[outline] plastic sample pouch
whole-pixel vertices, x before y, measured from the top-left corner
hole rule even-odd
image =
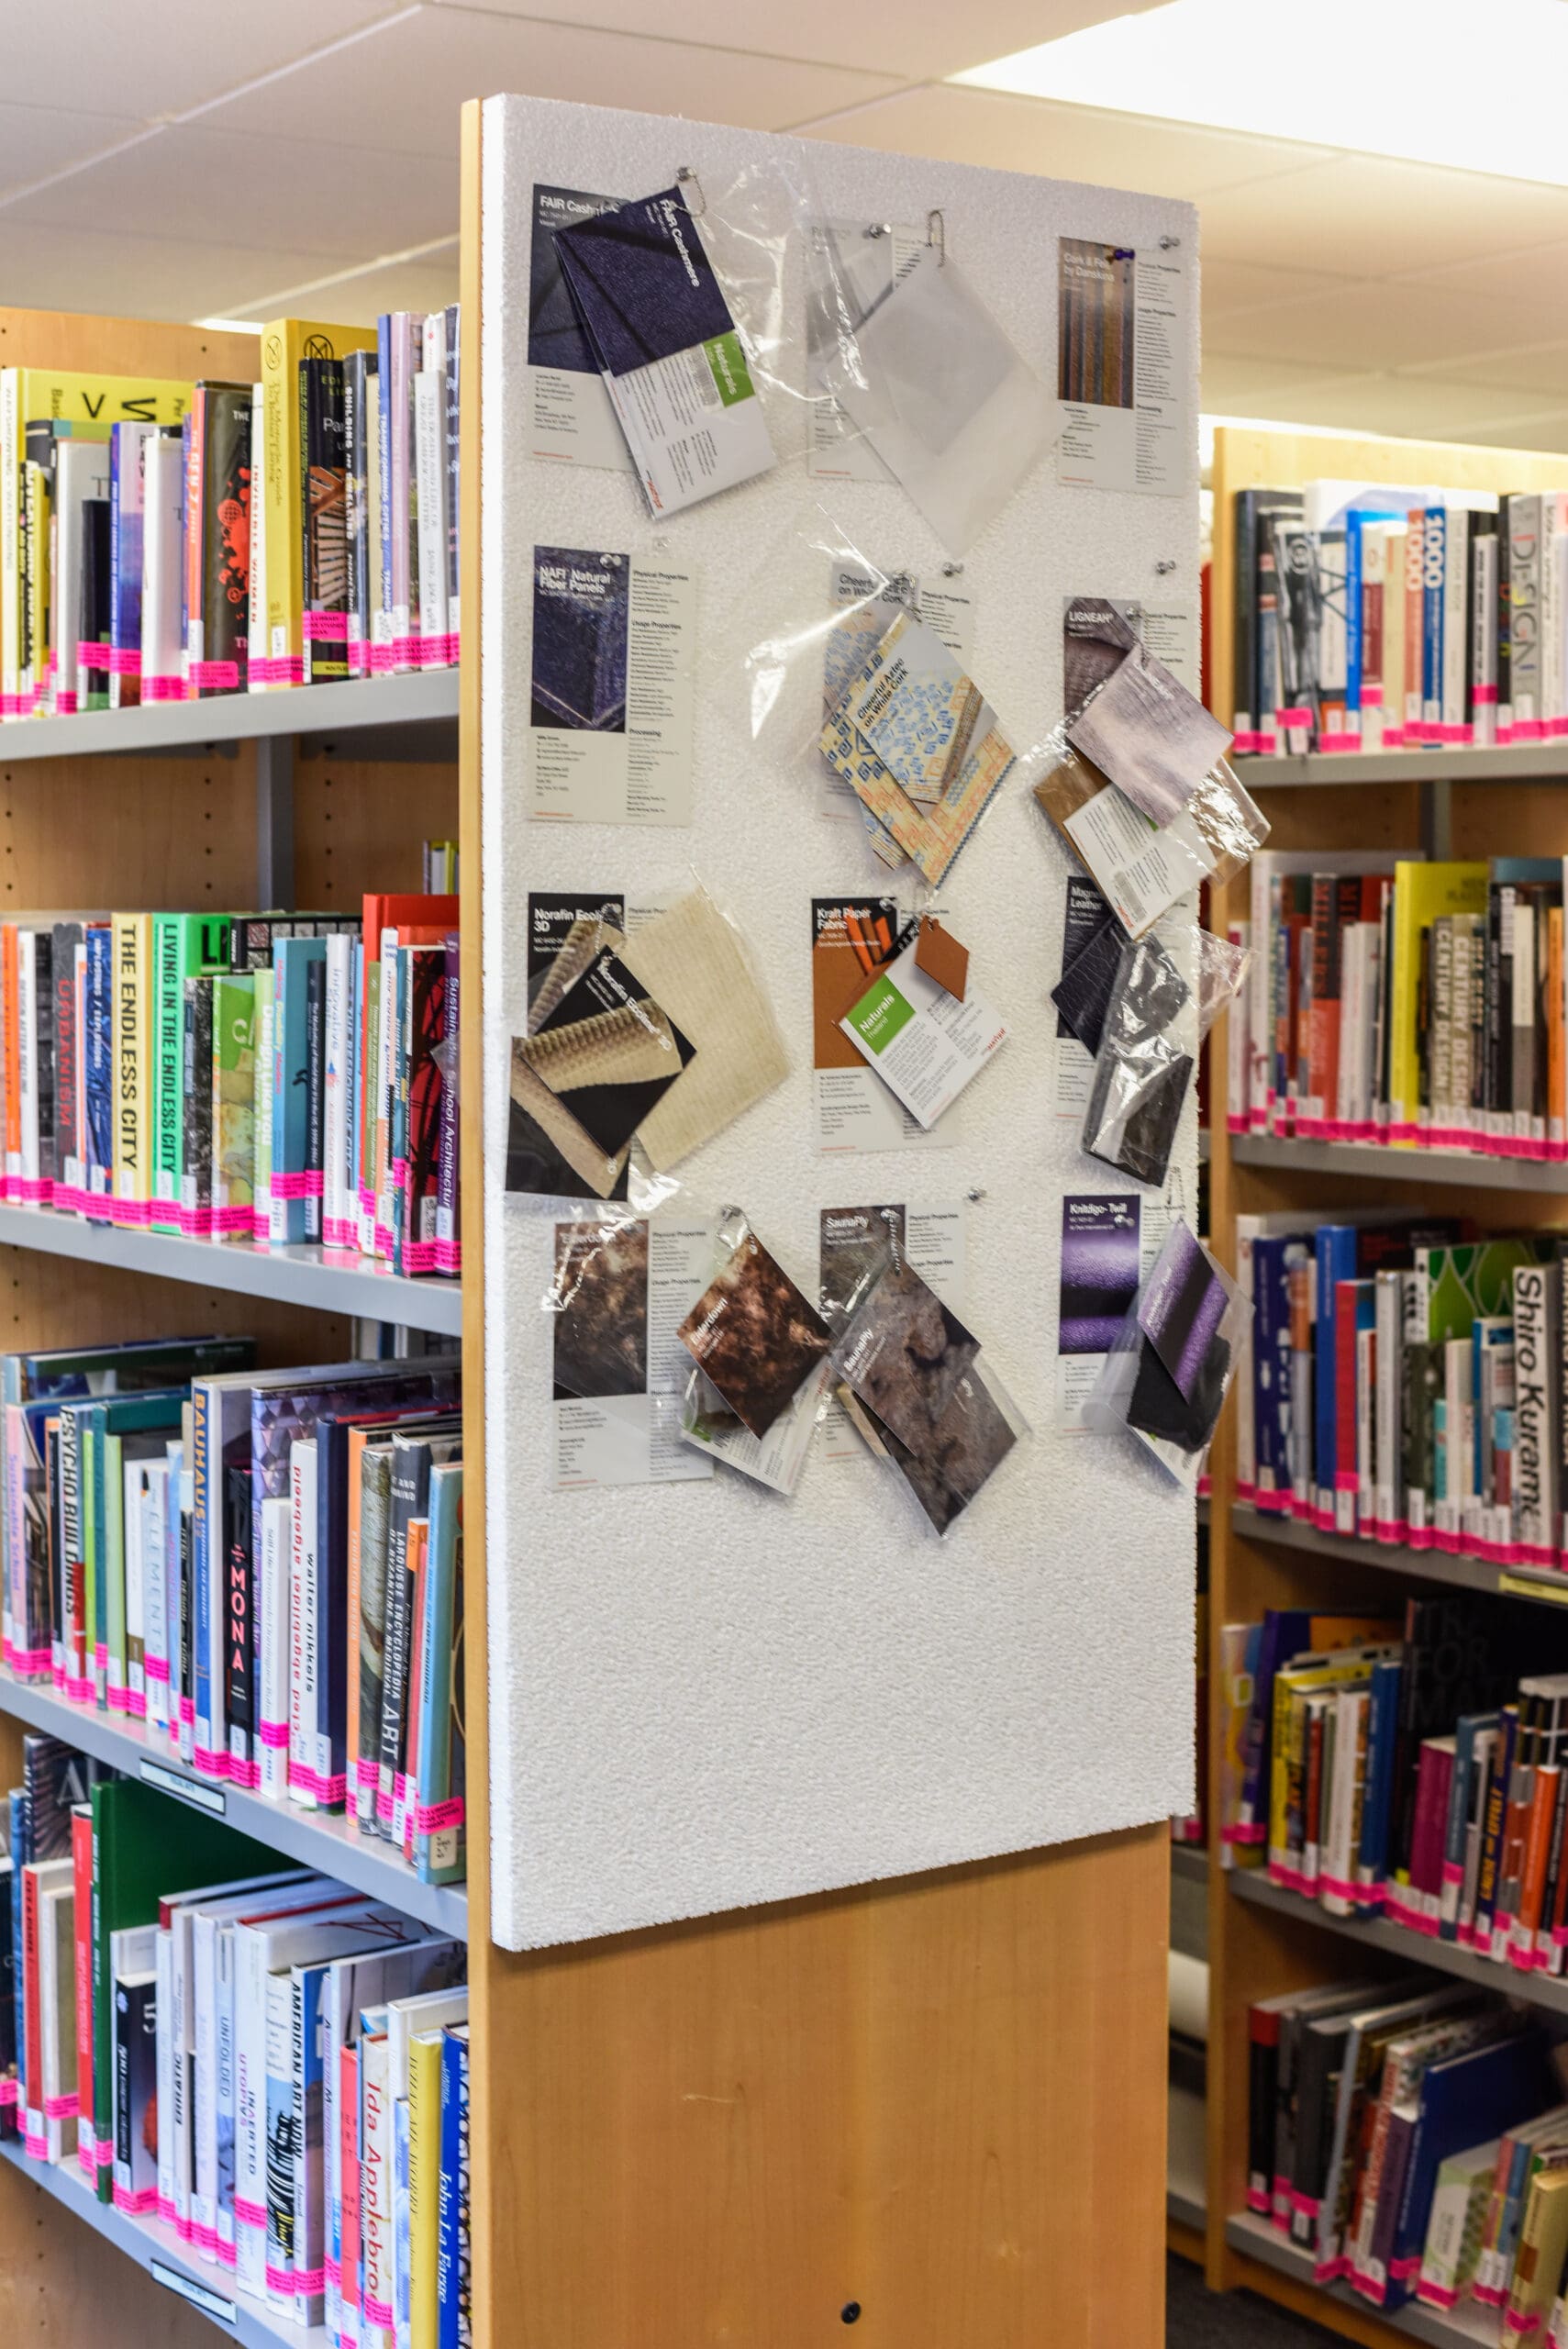
[[[839,269],[840,316],[844,319],[838,359],[824,373],[838,403],[954,555],[966,553],[1050,447],[1054,425],[1049,395],[940,241],[932,243],[862,317],[855,317],[849,271]],[[823,244],[829,268],[837,265],[833,239]]]
[[[1172,922],[1161,933],[1125,942],[1106,1003],[1083,1131],[1083,1146],[1088,1153],[1144,1183],[1162,1186],[1202,1038],[1224,1004],[1239,990],[1250,962],[1249,952],[1191,926]]]
[[[1195,1490],[1236,1364],[1251,1307],[1186,1224],[1178,1218],[1118,1333],[1084,1416],[1098,1432],[1127,1431],[1184,1490]]]
[[[639,472],[650,509],[656,516],[675,512],[770,469],[775,457],[736,322],[680,185],[653,195],[578,220],[555,238],[562,271]]]

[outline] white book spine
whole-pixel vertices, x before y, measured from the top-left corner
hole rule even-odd
[[[1375,1474],[1376,1328],[1358,1330],[1356,1352],[1357,1453],[1358,1490],[1354,1497],[1355,1532],[1368,1537],[1373,1531]]]
[[[192,2103],[194,2089],[194,2028],[191,2009],[191,1920],[187,1911],[176,1908],[171,1920],[171,2033],[173,2066],[173,2154],[175,2228],[183,2242],[193,2240],[194,2135]]]
[[[1375,1406],[1373,1507],[1376,1534],[1386,1542],[1396,1538],[1391,1530],[1396,1522],[1401,1433],[1399,1404],[1400,1331],[1403,1312],[1398,1272],[1381,1272],[1374,1276],[1376,1360],[1380,1375],[1376,1380]]]
[[[382,559],[382,457],[380,418],[384,389],[379,373],[366,371],[366,506],[370,549],[370,654],[372,672],[379,672],[390,665],[392,648],[392,610],[387,593],[386,567]]]
[[[161,433],[149,440],[146,450],[141,645],[143,701],[184,699],[183,674],[182,585],[183,465],[181,440],[175,436]]]
[[[219,2265],[233,2270],[237,2266],[237,2236],[235,2201],[236,2085],[235,1928],[231,1922],[220,1922],[216,1938],[217,2132],[217,2152],[216,2217]]]
[[[261,1553],[254,1598],[260,1639],[260,1738],[261,1793],[272,1799],[283,1799],[286,1794],[289,1729],[289,1678],[293,1508],[289,1497],[264,1498],[261,1507]]]
[[[350,1248],[354,1244],[355,1231],[349,1194],[350,1092],[349,1080],[351,1004],[350,973],[353,940],[345,934],[330,936],[326,940],[326,1000],[324,1134],[324,1241],[328,1247]]]
[[[1424,592],[1426,574],[1426,516],[1422,508],[1411,508],[1407,520],[1405,569],[1406,620],[1406,688],[1404,697],[1404,723],[1407,744],[1414,745],[1422,739],[1426,712],[1423,693]]]
[[[170,1574],[170,1620],[174,1643],[172,1653],[177,1677],[181,1662],[179,1628],[187,1607],[194,1619],[194,1593],[186,1594],[187,1564],[184,1554],[186,1536],[183,1520],[191,1516],[193,1550],[187,1571],[193,1575],[200,1570],[200,1563],[194,1553],[194,1470],[183,1445],[179,1476],[179,1519],[171,1527],[172,1553]],[[195,1714],[188,1709],[183,1689],[175,1687],[171,1709],[177,1725],[177,1749],[181,1759],[188,1764],[195,1763]]]
[[[197,1911],[192,1922],[192,1960],[194,1988],[194,2132],[193,2239],[199,2257],[215,2263],[217,2256],[217,1920],[212,1915]]]
[[[85,1054],[86,945],[79,944],[73,950],[73,985],[75,1033],[78,1040],[73,1082],[73,1108],[75,1130],[79,1143],[79,1152],[64,1162],[61,1171],[66,1186],[79,1199],[86,1191],[85,1126],[86,1118]]]
[[[1477,746],[1494,746],[1497,739],[1499,541],[1497,531],[1477,532],[1473,540],[1471,617],[1472,698],[1473,710],[1473,739]]]
[[[1559,1517],[1559,1391],[1560,1318],[1556,1265],[1519,1264],[1513,1275],[1516,1396],[1514,1476],[1518,1541],[1533,1557],[1526,1562],[1548,1564],[1554,1553]]]
[[[1534,905],[1521,895],[1515,900],[1512,927],[1512,1033],[1507,1043],[1511,1050],[1516,1037],[1531,1038],[1536,1026],[1538,996],[1535,982],[1536,960],[1536,927]],[[1515,1138],[1529,1141],[1534,1132],[1534,1121],[1529,1103],[1516,1106],[1512,1114],[1512,1130]],[[1515,1065],[1518,1066],[1518,1054],[1515,1052]]]
[[[146,1605],[143,1539],[144,1464],[137,1460],[123,1464],[123,1557],[125,1586],[127,1665],[127,1709],[133,1718],[145,1720],[148,1709],[146,1670]]]
[[[318,1808],[315,1759],[317,1640],[316,1575],[316,1447],[312,1441],[296,1440],[292,1446],[290,1464],[292,1497],[288,1787],[290,1799],[306,1809]]]
[[[261,1932],[239,1926],[234,1936],[235,2193],[237,2281],[241,2288],[260,2298],[266,2290],[265,2073],[265,1994],[264,1945]]]
[[[1463,1529],[1465,1506],[1472,1489],[1471,1471],[1473,1412],[1471,1396],[1472,1349],[1469,1340],[1450,1341],[1444,1346],[1445,1418],[1443,1446],[1446,1494],[1436,1508],[1437,1531],[1460,1534]]]
[[[145,1610],[145,1670],[148,1719],[155,1731],[168,1733],[170,1685],[166,1568],[168,1531],[169,1469],[166,1461],[148,1466],[142,1511],[143,1599]]]
[[[388,2041],[385,2033],[360,2041],[363,2145],[361,2185],[362,2247],[361,2349],[395,2349],[393,2332],[395,2319],[394,2217],[392,2199],[393,2123]]]
[[[422,658],[428,665],[440,665],[447,658],[445,403],[444,373],[430,367],[428,359],[426,367],[414,378],[419,577],[421,582],[420,636]]]
[[[174,2049],[172,2024],[172,1937],[166,1927],[157,1932],[154,1960],[158,2024],[157,2038],[158,2155],[157,2186],[157,2214],[165,2223],[173,2224],[175,2219],[173,2108]]]

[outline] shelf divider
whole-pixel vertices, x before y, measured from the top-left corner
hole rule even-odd
[[[143,705],[131,709],[15,720],[0,725],[0,770],[18,763],[105,755],[200,752],[215,744],[295,736],[313,740],[329,739],[339,756],[397,756],[395,731],[416,727],[450,729],[450,743],[427,754],[456,758],[460,671],[450,668],[326,684],[278,691],[220,696],[192,702]]]

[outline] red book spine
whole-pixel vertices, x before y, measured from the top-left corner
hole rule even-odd
[[[23,2076],[27,2101],[24,2119],[24,2134],[28,2153],[40,2159],[45,2152],[43,2135],[40,1995],[38,1886],[36,1864],[27,1864],[23,1872],[23,1940],[24,1998]]]
[[[78,2154],[83,2166],[95,2181],[94,2075],[95,2031],[92,1923],[93,1887],[93,1827],[90,1809],[79,1808],[72,1813],[72,1850],[73,1877],[74,1974],[78,2099]]]
[[[359,2090],[357,2047],[346,2044],[340,2051],[340,2090],[339,2099],[341,2179],[340,2197],[340,2289],[344,2311],[357,2310],[360,2303],[361,2232],[361,2176],[359,2127]]]
[[[1418,1897],[1413,1905],[1436,1926],[1440,1891],[1440,1876],[1453,1754],[1432,1741],[1425,1741],[1420,1751],[1409,1873],[1411,1891]]]
[[[1335,1490],[1355,1493],[1358,1489],[1357,1359],[1359,1283],[1352,1279],[1336,1283],[1334,1387],[1335,1413]]]

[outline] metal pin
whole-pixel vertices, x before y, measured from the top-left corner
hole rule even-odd
[[[701,217],[706,211],[706,200],[696,173],[691,167],[683,165],[676,171],[676,184],[683,192],[688,212],[695,217]],[[695,190],[698,200],[696,204],[693,204],[688,190]]]
[[[1162,559],[1155,562],[1154,569],[1157,575],[1163,576],[1174,572],[1177,567],[1175,559]]]
[[[950,561],[944,562],[941,568],[943,576],[951,578],[962,575],[964,569],[963,563]]]
[[[863,234],[868,239],[877,239],[891,233],[891,223],[873,223],[864,228]]]
[[[1179,237],[1169,235],[1162,235],[1159,240],[1159,246],[1161,250],[1171,250],[1179,248],[1182,240]]]

